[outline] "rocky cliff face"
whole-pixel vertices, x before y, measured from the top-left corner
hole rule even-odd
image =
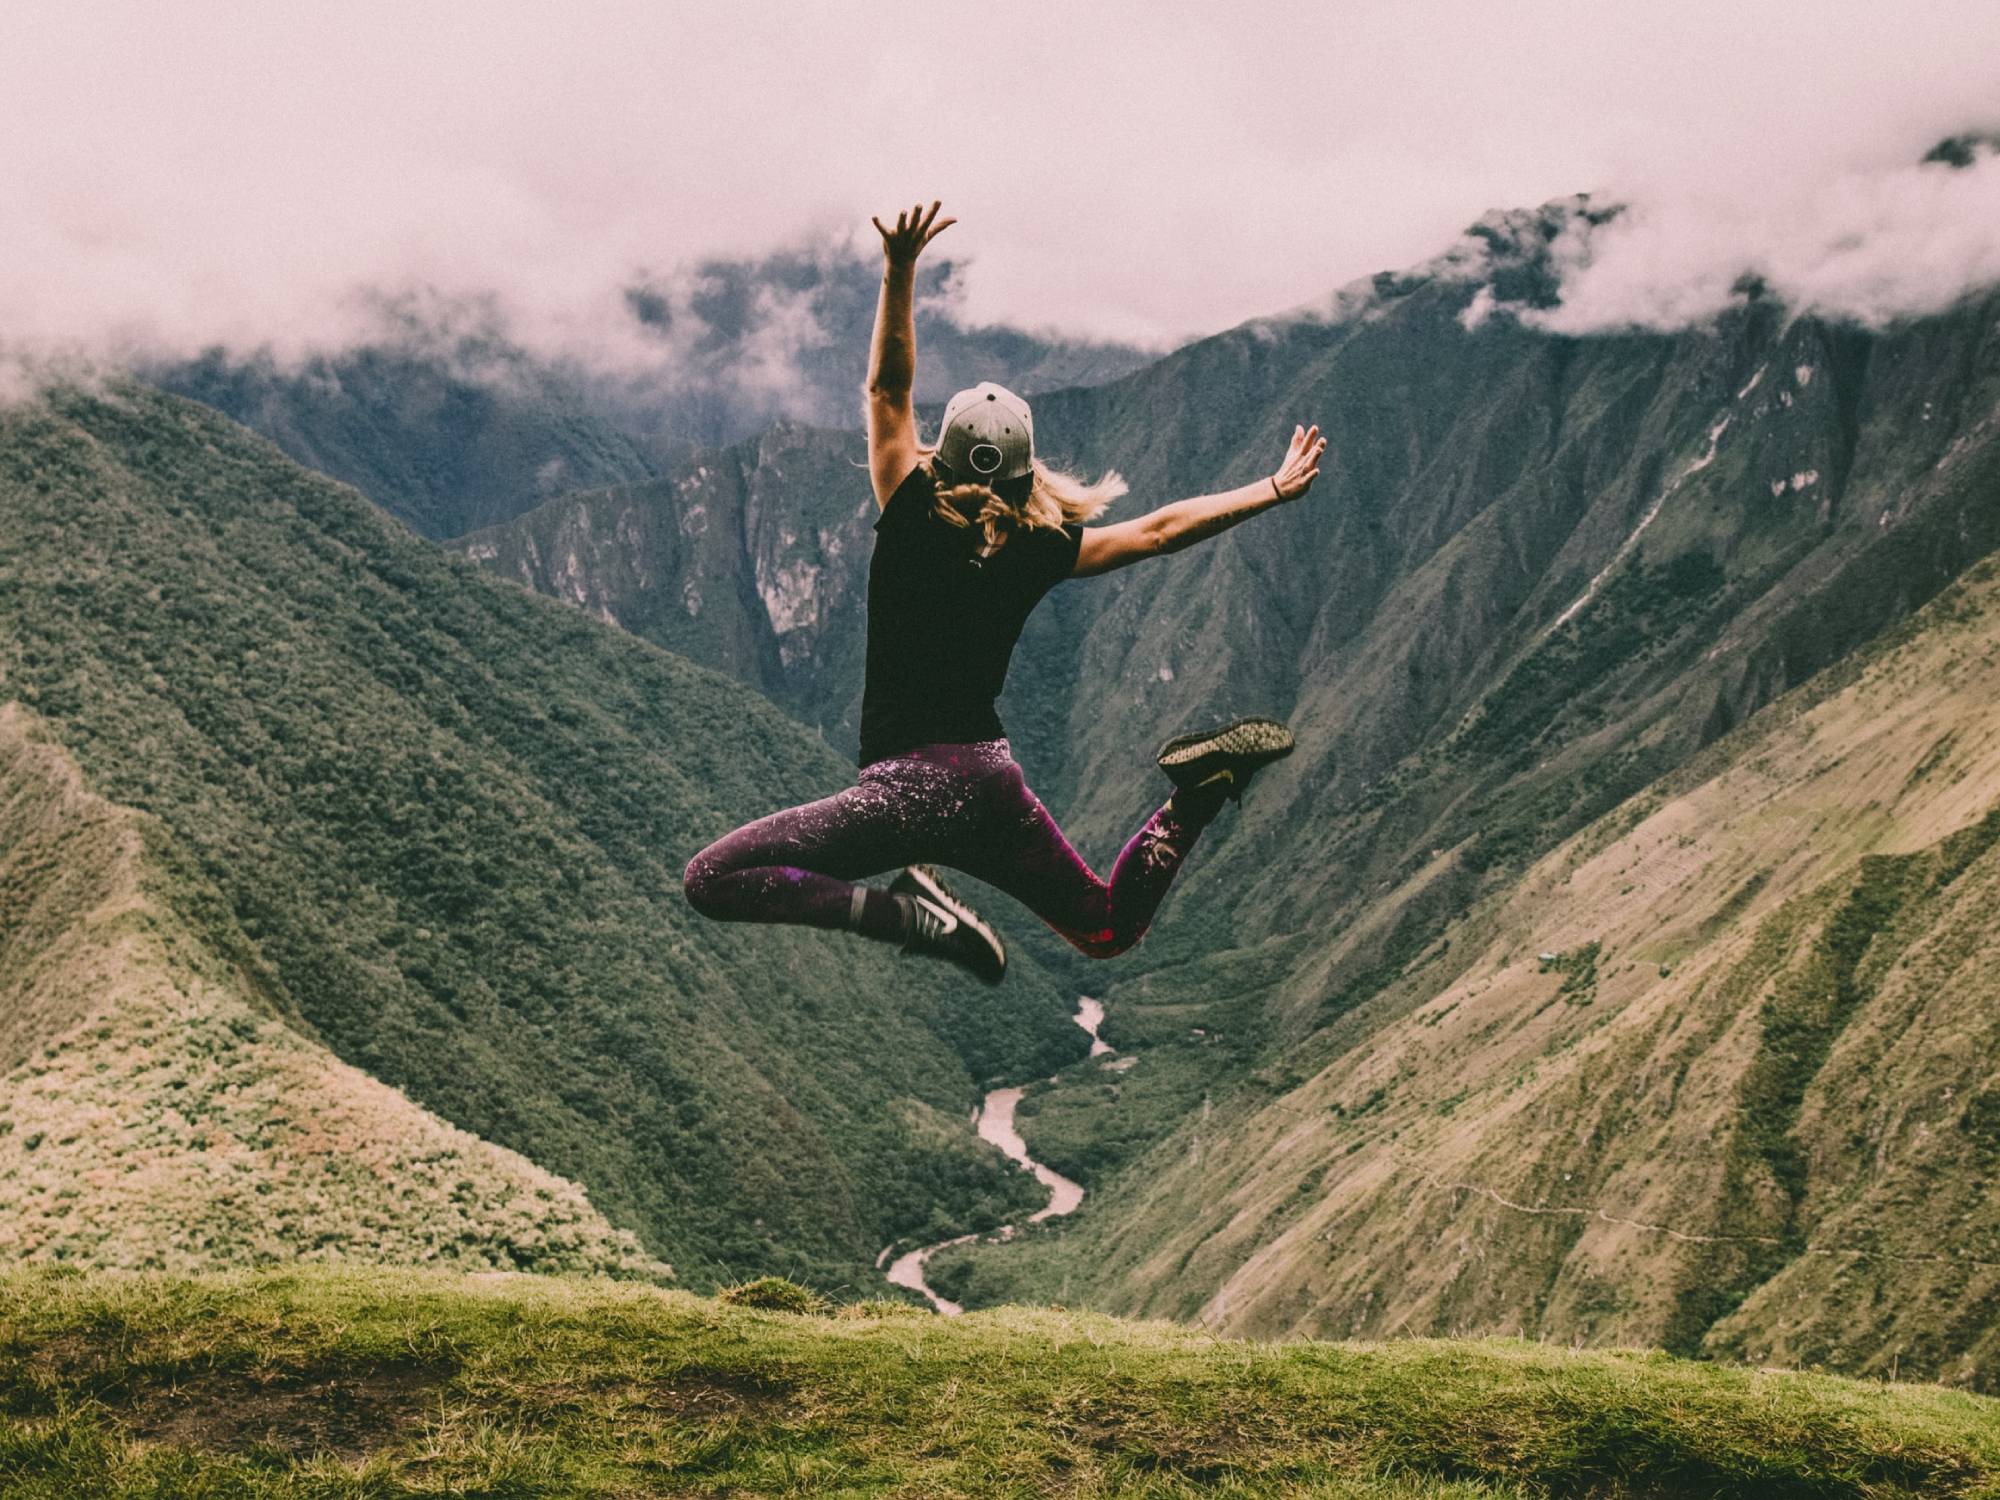
[[[510,523],[462,537],[448,545],[473,560],[677,652],[716,667],[763,691],[846,753],[856,744],[865,619],[866,575],[876,511],[865,470],[866,445],[859,436],[782,423],[756,438],[724,449],[705,450],[652,481],[564,497]]]

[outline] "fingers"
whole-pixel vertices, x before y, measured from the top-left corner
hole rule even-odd
[[[938,219],[942,200],[934,200],[927,211],[921,202],[898,213],[893,231],[885,226],[880,217],[871,216],[871,221],[888,246],[894,249],[920,249],[945,228],[956,222],[955,218]]]
[[[1278,474],[1280,493],[1286,498],[1296,498],[1307,491],[1319,476],[1319,461],[1327,445],[1317,425],[1297,424],[1294,430],[1287,454]]]

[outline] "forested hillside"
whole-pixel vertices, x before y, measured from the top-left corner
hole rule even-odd
[[[634,438],[592,409],[575,378],[497,340],[480,340],[467,347],[399,346],[393,343],[315,358],[299,369],[262,357],[235,357],[219,351],[148,374],[158,387],[203,402],[270,439],[305,466],[354,486],[422,535],[447,536],[509,517],[570,489],[640,479],[653,473],[654,461]]]
[[[0,708],[0,1259],[177,1271],[321,1261],[618,1274],[663,1279],[671,1272],[603,1220],[574,1185],[447,1124],[314,1044],[294,1017],[279,1014],[255,950],[157,821],[92,796],[68,755],[34,716],[14,702]]]
[[[856,1285],[892,1236],[980,1221],[1032,1192],[962,1126],[978,1077],[1048,1069],[1083,1046],[1063,998],[1024,961],[1000,996],[850,938],[722,926],[695,917],[678,889],[686,858],[744,817],[843,785],[849,768],[751,692],[571,611],[504,584],[414,538],[347,488],[301,470],[267,444],[199,405],[130,386],[100,392],[60,391],[0,413],[0,694],[36,712],[97,794],[153,820],[213,900],[192,915],[193,934],[239,965],[266,1012],[297,1018],[337,1054],[446,1120],[582,1184],[596,1207],[695,1285],[786,1267],[828,1285]]]

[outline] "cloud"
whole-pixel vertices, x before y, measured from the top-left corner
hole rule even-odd
[[[1705,321],[1741,300],[1751,285],[1792,309],[1874,325],[1942,310],[1973,288],[2000,284],[2000,154],[1987,147],[1961,168],[1934,161],[1843,173],[1818,181],[1774,183],[1756,191],[1703,191],[1636,203],[1605,225],[1574,219],[1553,248],[1562,294],[1559,308],[1525,312],[1524,320],[1554,332],[1583,333],[1627,327],[1668,329]]]
[[[186,353],[216,344],[290,357],[371,339],[413,307],[503,327],[526,348],[615,368],[660,361],[661,330],[634,317],[629,292],[786,247],[873,257],[872,214],[936,196],[960,219],[938,246],[957,260],[961,318],[1161,345],[1316,298],[1361,275],[1426,259],[1480,211],[1588,189],[1634,209],[1577,250],[1571,315],[1580,320],[1696,318],[1726,295],[1725,266],[1739,261],[1816,302],[1874,317],[1991,270],[1996,235],[1989,170],[1919,173],[1909,166],[1938,137],[1990,120],[2000,99],[2000,8],[1985,0],[1760,5],[1704,0],[1646,10],[1555,0],[1162,7],[1126,0],[1070,9],[1024,0],[996,18],[897,0],[861,5],[349,0],[274,5],[34,0],[11,8],[0,68],[0,340],[13,350]],[[778,384],[820,333],[776,292],[745,382]]]

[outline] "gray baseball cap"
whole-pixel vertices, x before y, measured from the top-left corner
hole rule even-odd
[[[945,408],[937,453],[951,473],[968,481],[989,483],[1020,478],[1031,473],[1033,453],[1032,415],[1026,402],[1014,393],[990,381],[954,394]]]

